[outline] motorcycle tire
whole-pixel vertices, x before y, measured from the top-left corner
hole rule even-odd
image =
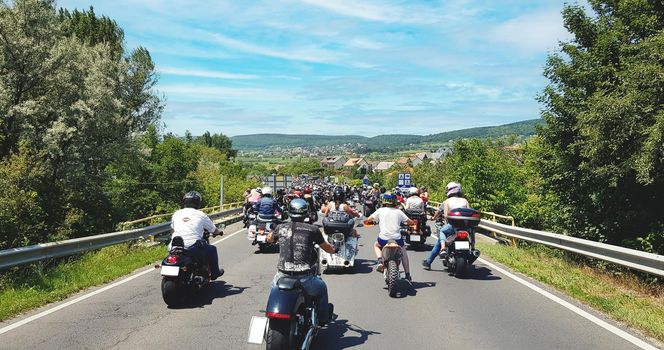
[[[261,253],[265,253],[268,249],[267,245],[263,243],[258,243],[259,252]]]
[[[397,283],[399,275],[399,270],[397,262],[393,260],[389,260],[387,270],[388,280],[388,290],[390,297],[396,297],[397,291]]]
[[[456,257],[455,262],[455,275],[458,277],[463,277],[466,271],[467,265],[466,259],[463,257]]]
[[[166,279],[162,279],[161,286],[162,292],[162,296],[165,303],[170,307],[175,307],[179,305],[182,299],[182,291],[177,281],[173,280]]]
[[[291,320],[274,319],[270,319],[267,332],[266,339],[266,350],[291,350],[290,342],[291,332]]]

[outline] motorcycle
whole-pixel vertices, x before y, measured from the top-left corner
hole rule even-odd
[[[466,208],[459,208],[448,211],[448,223],[454,227],[454,234],[446,238],[445,245],[445,251],[440,254],[443,260],[443,264],[447,269],[458,277],[464,276],[468,268],[480,255],[480,251],[475,249],[474,230],[479,225],[480,217],[480,213],[474,209]]]
[[[352,237],[352,234],[355,222],[347,213],[332,211],[329,215],[323,219],[324,238],[337,249],[337,254],[330,254],[321,250],[319,257],[319,264],[320,272],[323,273],[330,269],[336,269],[353,268],[358,249],[358,241],[357,237]]]
[[[274,220],[269,220],[261,219],[259,216],[249,227],[247,236],[248,240],[252,241],[252,245],[258,245],[259,252],[263,253],[268,251],[271,247],[276,246],[276,243],[267,243],[267,237],[270,233],[276,226],[277,222]]]
[[[399,267],[402,261],[402,252],[400,247],[395,240],[389,240],[387,244],[382,248],[383,270],[384,279],[387,286],[390,297],[396,297],[397,293],[397,286],[400,276]]]
[[[161,289],[164,302],[170,307],[175,307],[181,304],[187,293],[200,290],[209,284],[211,280],[210,269],[208,263],[203,263],[194,257],[190,250],[184,247],[184,240],[179,236],[175,236],[171,243],[171,248],[168,255],[161,263]],[[206,231],[203,238],[209,243],[209,233]]]
[[[367,197],[364,201],[363,208],[363,216],[368,217],[376,211],[377,207],[377,201],[375,198],[371,197]]]
[[[266,340],[266,349],[271,350],[294,349],[309,349],[314,338],[317,334],[319,327],[319,316],[317,300],[306,294],[300,282],[300,276],[286,276],[279,279],[276,286],[271,290],[266,309],[266,314],[268,321]]]
[[[254,222],[256,218],[256,214],[252,208],[248,208],[250,209],[247,209],[243,218],[243,226],[244,228],[248,228],[252,222]]]
[[[412,246],[417,250],[421,249],[425,246],[426,240],[431,234],[431,230],[430,226],[426,224],[427,217],[425,211],[418,209],[408,209],[403,211],[409,218],[415,222],[414,225],[408,225],[402,224],[401,232],[405,239],[405,242]]]

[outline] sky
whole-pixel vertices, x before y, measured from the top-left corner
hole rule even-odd
[[[547,55],[557,50],[559,41],[569,39],[560,14],[564,0],[445,0],[407,1],[385,0],[273,0],[237,1],[107,0],[60,0],[59,7],[86,9],[93,6],[97,15],[105,15],[117,21],[124,31],[127,49],[144,46],[150,51],[160,76],[157,89],[165,98],[165,109],[162,118],[166,131],[181,135],[187,130],[198,136],[207,130],[232,136],[259,133],[325,134],[374,136],[381,134],[429,134],[472,127],[497,125],[539,117],[540,107],[535,98],[548,83],[542,74]]]

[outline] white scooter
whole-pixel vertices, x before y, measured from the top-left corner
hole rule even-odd
[[[329,216],[323,219],[324,239],[337,249],[337,253],[331,254],[320,250],[319,259],[319,264],[320,272],[323,273],[328,270],[339,269],[348,269],[353,268],[358,246],[358,238],[352,236],[353,229],[355,225],[355,221],[347,214],[342,212],[331,212]]]

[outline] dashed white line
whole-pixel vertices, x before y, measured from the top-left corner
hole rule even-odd
[[[0,335],[15,329],[21,326],[63,309],[79,302],[123,284],[154,271],[158,271],[153,267],[126,278],[74,299],[32,316],[7,326],[0,329]],[[243,229],[236,231],[213,243],[215,245],[224,241],[245,230],[244,227]]]
[[[568,302],[519,277],[483,259],[480,258],[477,260],[502,274],[525,286],[551,300],[603,328],[642,349],[653,350],[657,350],[658,348],[618,328],[595,316]]]

